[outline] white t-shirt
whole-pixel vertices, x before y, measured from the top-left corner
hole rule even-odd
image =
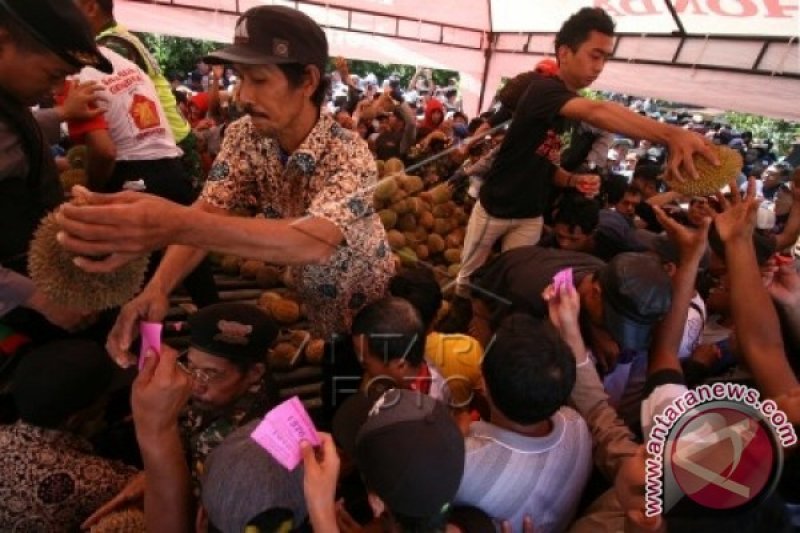
[[[82,133],[103,128],[103,119],[109,134],[117,148],[117,161],[141,161],[180,157],[183,153],[176,144],[155,88],[149,77],[134,63],[105,47],[100,47],[101,52],[111,63],[114,69],[113,74],[106,74],[90,67],[85,67],[76,77],[80,82],[97,81],[105,87],[101,93],[107,100],[107,110],[102,120],[85,123],[85,128],[80,124],[71,126],[71,132],[74,126],[78,133]]]

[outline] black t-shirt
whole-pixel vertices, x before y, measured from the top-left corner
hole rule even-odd
[[[564,129],[566,121],[558,114],[565,103],[578,95],[568,89],[560,79],[535,75],[517,106],[509,130],[480,191],[480,201],[487,213],[495,218],[531,218],[541,216],[546,206],[548,194],[560,155],[561,143],[559,135]]]
[[[482,290],[472,292],[485,303],[492,314],[492,324],[498,324],[503,317],[512,312],[523,312],[538,317],[546,317],[548,312],[546,304],[541,297],[542,291],[552,282],[553,276],[561,270],[569,267],[573,268],[573,280],[576,287],[586,275],[592,274],[606,265],[603,261],[589,254],[539,246],[526,246],[510,250],[502,254],[476,272],[471,282]]]
[[[403,135],[403,131],[389,131],[380,134],[375,141],[375,148],[377,159],[383,160],[387,160],[391,158],[402,158],[405,154],[400,153],[400,146]]]

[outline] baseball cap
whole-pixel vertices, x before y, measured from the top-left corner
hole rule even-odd
[[[671,304],[672,289],[670,280],[657,257],[647,253],[627,252],[616,256],[598,272],[597,278],[602,290],[605,327],[622,349],[643,350],[649,347],[652,326],[666,314]]]
[[[0,0],[0,9],[10,15],[19,25],[24,30],[32,36],[50,51],[71,65],[80,68],[87,66],[95,68],[105,73],[113,73],[113,68],[109,61],[98,50],[93,33],[85,16],[73,1],[55,0]]]
[[[209,455],[204,465],[205,472],[201,480],[201,498],[210,522],[217,529],[224,532],[243,532],[248,525],[257,525],[259,531],[287,531],[302,524],[307,516],[303,487],[303,466],[288,471],[250,437],[261,420],[255,420],[232,432]]]
[[[307,65],[316,65],[323,74],[328,58],[328,44],[325,34],[320,26],[305,13],[285,6],[275,5],[253,7],[246,11],[237,21],[233,44],[210,54],[203,59],[207,63],[238,63],[254,65],[269,64],[286,64],[295,63]]]
[[[89,340],[70,339],[51,342],[38,347],[23,357],[14,373],[11,394],[20,416],[24,421],[37,426],[51,428],[57,427],[71,415],[90,406],[103,394],[131,382],[134,375],[119,368],[100,345]]]
[[[439,515],[447,510],[459,487],[464,469],[465,454],[464,439],[445,405],[429,396],[411,390],[391,389],[374,400],[372,395],[361,392],[350,397],[341,406],[333,420],[333,435],[339,445],[353,458],[369,490],[377,494],[392,512],[411,517],[430,517]]]
[[[279,330],[277,324],[256,306],[242,303],[220,303],[204,307],[188,319],[191,332],[189,345],[201,351],[236,362],[250,360],[264,361],[269,348],[278,336]]]

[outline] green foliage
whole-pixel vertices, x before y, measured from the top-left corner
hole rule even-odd
[[[743,113],[735,112],[727,112],[723,116],[726,121],[735,129],[741,132],[746,131],[752,132],[754,140],[763,140],[772,139],[776,153],[780,155],[784,155],[790,151],[792,145],[800,135],[800,124],[791,122]]]
[[[184,77],[196,68],[197,62],[206,54],[223,46],[223,44],[200,40],[183,38],[149,33],[136,33],[154,56],[166,75],[178,74]]]
[[[381,81],[393,74],[398,74],[401,81],[401,86],[405,89],[414,75],[416,67],[411,65],[389,64],[363,60],[348,60],[349,68],[351,73],[356,74],[362,77],[372,72]],[[432,69],[432,76],[435,84],[439,87],[444,87],[449,85],[448,81],[451,78],[458,80],[459,76],[458,72],[449,70],[438,70]],[[335,70],[332,60],[329,63],[329,71]]]
[[[137,33],[145,45],[153,54],[165,73],[169,75],[175,73],[185,76],[196,68],[196,64],[199,59],[211,51],[223,47],[222,43],[168,36],[149,33]],[[399,74],[403,88],[407,87],[416,69],[413,65],[388,64],[361,60],[348,60],[350,72],[363,77],[372,72],[381,81],[393,74]],[[450,78],[459,78],[459,74],[455,71],[447,70],[433,70],[432,75],[437,86],[447,86]],[[329,72],[333,72],[335,68],[332,57],[327,68]]]

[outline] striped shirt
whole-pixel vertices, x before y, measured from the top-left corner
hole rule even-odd
[[[514,531],[521,531],[525,514],[532,517],[537,533],[564,531],[572,520],[592,467],[592,441],[586,424],[577,412],[567,407],[563,407],[550,419],[554,427],[548,435],[541,437],[530,437],[506,430],[485,422],[476,422],[471,425],[469,434],[466,438],[466,457],[464,475],[454,502],[478,507],[497,520],[509,520]]]

